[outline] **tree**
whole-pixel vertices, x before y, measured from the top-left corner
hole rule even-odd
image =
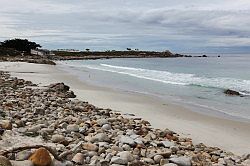
[[[132,49],[131,48],[127,48],[127,51],[131,51]]]
[[[29,41],[26,39],[12,39],[10,40],[5,40],[4,42],[0,42],[0,46],[6,48],[10,48],[20,51],[30,52],[31,48],[32,49],[40,48],[42,46],[34,42]]]
[[[88,49],[84,49],[88,52],[91,50],[87,48]]]

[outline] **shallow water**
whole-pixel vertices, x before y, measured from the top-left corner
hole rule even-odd
[[[211,55],[207,58],[164,58],[138,59],[134,58],[128,59],[111,59],[99,60],[77,61],[63,61],[59,62],[65,70],[69,71],[75,74],[83,80],[96,85],[127,91],[133,91],[153,95],[164,99],[183,104],[195,111],[216,116],[223,116],[229,118],[245,120],[250,122],[250,95],[250,68],[250,55],[221,55],[220,58],[214,55]],[[247,97],[227,96],[222,92],[226,89],[230,89],[239,91]]]

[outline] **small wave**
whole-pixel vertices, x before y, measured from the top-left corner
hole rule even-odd
[[[210,88],[225,89],[230,89],[238,91],[242,94],[245,95],[250,95],[250,80],[245,80],[233,78],[221,77],[214,77],[210,78],[206,77],[201,77],[194,75],[196,74],[178,73],[174,73],[166,71],[156,70],[152,70],[148,69],[138,68],[122,66],[116,66],[107,64],[91,65],[86,65],[80,64],[82,65],[72,65],[75,67],[85,67],[91,69],[106,71],[116,73],[127,75],[135,77],[164,83],[169,84],[177,85],[190,86],[194,86]]]

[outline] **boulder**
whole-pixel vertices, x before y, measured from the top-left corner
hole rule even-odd
[[[97,151],[98,149],[98,147],[94,144],[89,143],[85,143],[82,145],[83,149],[90,151]]]
[[[230,90],[232,89],[228,89],[224,91],[225,94],[233,96],[240,96],[241,95],[238,91]]]
[[[184,157],[170,158],[169,161],[178,165],[179,166],[191,166],[191,159],[188,157],[186,157],[182,156]]]
[[[65,141],[65,137],[62,135],[57,134],[53,135],[51,139],[52,141],[52,142],[56,143],[60,143]]]
[[[23,150],[25,151],[21,151],[16,154],[15,160],[20,161],[28,160],[28,159],[32,154],[33,153],[29,150]]]
[[[11,162],[5,157],[4,156],[0,156],[0,166],[12,166]]]
[[[67,98],[75,98],[76,96],[73,91],[69,91],[65,93],[64,97]]]
[[[129,144],[127,145],[135,146],[135,144],[136,144],[134,140],[128,136],[124,136],[122,135],[119,141],[124,144]]]
[[[104,126],[102,125],[107,124],[109,123],[107,119],[99,119],[95,122],[100,126]]]
[[[53,84],[49,85],[49,89],[54,91],[65,92],[69,91],[70,87],[69,89],[69,86],[68,86],[63,83],[55,83],[57,84]]]
[[[112,156],[111,163],[112,164],[116,164],[125,165],[129,162],[127,160],[120,157],[114,156],[113,158]]]
[[[50,166],[52,162],[52,159],[48,151],[44,148],[40,148],[36,150],[29,159],[35,166]]]
[[[103,130],[111,130],[112,128],[110,124],[104,124],[102,127]]]
[[[3,129],[8,130],[12,130],[12,125],[11,121],[7,120],[3,120],[1,121],[0,122],[0,127]]]
[[[161,141],[161,144],[166,148],[170,148],[170,147],[175,145],[174,142],[171,142],[167,140],[163,141]]]
[[[80,165],[81,163],[81,165],[84,164],[84,155],[82,153],[78,153],[73,157],[72,161],[75,163]]]
[[[78,132],[79,130],[79,126],[75,124],[71,124],[67,126],[67,131],[72,132]]]
[[[116,155],[118,156],[125,160],[125,161],[130,162],[134,160],[134,156],[128,151],[124,151],[120,152]]]
[[[95,135],[91,140],[91,142],[109,142],[110,140],[108,136],[106,135],[108,134],[103,133],[99,133]]]
[[[158,155],[158,154],[154,156],[154,159],[155,163],[158,163],[156,164],[160,163],[161,159],[165,158],[161,155]]]
[[[243,162],[242,163],[243,166],[249,166],[250,164],[250,159],[248,159]]]

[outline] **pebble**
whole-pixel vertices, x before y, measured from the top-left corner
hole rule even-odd
[[[12,166],[11,162],[5,157],[4,156],[0,156],[0,165],[3,166]]]
[[[134,160],[134,156],[128,151],[124,151],[120,152],[116,155],[128,162],[130,162]]]
[[[33,153],[29,150],[25,150],[17,153],[16,154],[15,160],[20,161],[28,160],[29,158],[32,154]]]
[[[168,160],[178,165],[179,166],[191,166],[191,161],[189,157],[180,157],[176,158],[171,158]]]
[[[108,136],[106,135],[108,134],[103,133],[99,133],[97,134],[93,137],[91,142],[109,142],[110,140]]]
[[[84,155],[82,153],[78,153],[73,157],[72,161],[77,164],[84,164]]]
[[[131,138],[128,136],[121,136],[120,141],[120,142],[124,144],[128,144],[132,146],[135,146],[135,141]]]
[[[0,126],[2,129],[11,130],[12,130],[12,125],[11,121],[7,120],[3,120],[1,121],[0,122]]]
[[[71,124],[67,126],[67,130],[70,132],[78,132],[79,130],[79,126],[75,124]]]
[[[112,164],[119,164],[124,165],[128,163],[129,162],[125,159],[121,157],[116,156],[112,157],[110,164],[111,163]]]
[[[98,147],[94,144],[89,143],[85,143],[82,145],[83,149],[90,151],[97,151],[98,149]]]
[[[161,141],[161,142],[165,148],[169,148],[175,145],[174,143],[166,140],[167,141]]]
[[[60,143],[64,141],[65,141],[65,137],[62,135],[56,134],[52,136],[51,141],[55,143]]]
[[[159,164],[161,160],[162,158],[163,160],[163,156],[161,155],[155,155],[154,158],[155,163]]]

